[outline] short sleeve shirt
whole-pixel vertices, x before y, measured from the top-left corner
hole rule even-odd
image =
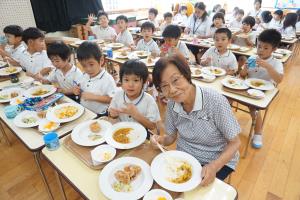
[[[179,52],[183,54],[183,56],[187,59],[189,59],[189,50],[186,45],[186,44],[180,41],[178,41],[176,48],[178,48]],[[168,50],[168,55],[172,55],[171,49]]]
[[[18,47],[14,48],[12,47],[14,46],[8,45],[5,47],[5,50],[11,57],[12,58],[16,61],[19,62],[20,60],[20,58],[25,50],[26,50],[26,46],[22,41],[21,43]]]
[[[91,27],[92,32],[96,35],[97,39],[107,40],[111,40],[117,35],[115,30],[111,27],[109,26],[105,28],[102,27],[98,25],[94,26]]]
[[[245,39],[240,37],[238,37],[234,40],[234,44],[241,46],[248,46]],[[252,31],[248,33],[248,37],[253,44],[255,44],[256,40],[256,34]]]
[[[208,28],[211,24],[211,22],[207,16],[203,22],[202,19],[197,18],[193,15],[191,15],[188,19],[187,26],[190,30],[190,35],[193,35],[206,36],[206,33]]]
[[[117,35],[116,42],[121,43],[128,47],[133,44],[134,44],[133,38],[130,32],[127,29],[123,32],[121,32]]]
[[[137,98],[133,100],[130,100],[127,96],[123,90],[118,90],[120,91],[117,91],[112,100],[110,106],[112,108],[119,109],[124,108],[127,103],[131,103],[135,105],[136,106],[138,111],[146,118],[152,122],[156,122],[160,121],[160,116],[158,107],[153,97],[149,94],[145,92],[141,92],[143,93]],[[119,120],[122,121],[135,121],[133,118],[126,114],[120,114],[119,116]]]
[[[238,64],[235,55],[229,50],[227,50],[224,54],[220,55],[217,48],[215,47],[210,47],[204,54],[202,57],[202,58],[206,58],[210,56],[212,59],[212,65],[218,67],[222,68],[226,70],[229,69],[237,71],[238,67]]]
[[[182,105],[172,101],[168,102],[165,122],[166,132],[168,135],[178,133],[177,144],[177,149],[188,153],[192,155],[203,165],[207,164],[217,159],[225,149],[229,141],[237,137],[241,130],[239,125],[226,98],[214,90],[207,88],[201,88],[197,85],[196,90],[196,95],[193,109],[190,113],[186,113],[183,109]],[[239,158],[239,154],[237,151],[232,158],[226,165],[234,170]]]
[[[269,27],[267,28],[271,29],[275,29],[280,31],[281,30],[283,26],[282,21],[275,21],[274,17],[270,22],[269,25]]]
[[[237,19],[233,19],[229,24],[229,28],[241,28],[242,26],[242,20],[240,21],[235,20]]]
[[[283,28],[281,34],[284,36],[292,37],[296,37],[296,29],[294,27],[290,26],[288,27],[284,29]]]
[[[83,92],[89,92],[98,95],[113,97],[116,89],[116,85],[114,80],[112,76],[107,72],[103,70],[96,76],[91,78],[88,74],[84,74],[79,83],[81,88]],[[105,113],[109,105],[109,104],[93,101],[81,99],[80,103],[85,107],[98,114],[102,114]]]
[[[141,39],[137,44],[137,45],[136,49],[139,50],[145,51],[154,52],[158,54],[159,54],[160,50],[156,42],[152,39],[148,42],[145,42],[144,39]]]

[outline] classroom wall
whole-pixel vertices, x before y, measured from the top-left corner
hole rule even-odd
[[[29,26],[33,26],[35,27],[36,25],[31,5],[30,0],[0,0],[0,35],[3,34],[3,28],[8,25],[14,24],[19,25],[24,28],[31,27]]]

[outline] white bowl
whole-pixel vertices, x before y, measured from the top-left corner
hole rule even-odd
[[[55,130],[59,128],[60,124],[61,123],[51,122],[53,123],[53,127],[50,129],[45,128],[45,125],[48,123],[50,123],[50,121],[46,119],[42,119],[42,121],[41,119],[38,127],[39,131],[43,133],[47,133]]]
[[[116,149],[114,147],[104,144],[106,145],[102,145],[98,146],[91,151],[91,155],[92,159],[94,165],[98,165],[103,163],[111,161],[115,156],[116,154]],[[109,154],[109,159],[105,159],[105,153]]]
[[[265,97],[264,91],[263,93],[262,91],[255,89],[248,89],[247,92],[249,95],[258,99],[261,99]]]

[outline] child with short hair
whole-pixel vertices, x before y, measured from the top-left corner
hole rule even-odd
[[[256,39],[256,35],[252,32],[252,28],[253,28],[255,24],[255,20],[253,17],[249,16],[248,16],[243,19],[242,24],[241,30],[233,34],[233,43],[242,46],[246,46],[253,47],[255,44]],[[237,37],[240,35],[245,35],[248,37]]]
[[[122,66],[120,70],[120,78],[122,90],[117,91],[113,98],[109,107],[109,115],[113,118],[117,118],[121,121],[135,121],[140,123],[147,129],[156,129],[156,123],[160,120],[160,116],[158,107],[154,99],[150,94],[146,93],[143,89],[146,82],[148,78],[148,70],[145,64],[138,60],[127,60]]]
[[[279,45],[281,41],[281,34],[277,30],[273,29],[267,29],[260,33],[259,37],[258,35],[257,54],[256,63],[258,67],[251,69],[248,68],[247,63],[244,67],[240,74],[244,77],[264,79],[265,80],[274,82],[278,84],[282,81],[284,72],[283,69],[283,64],[278,60],[271,55],[276,50]],[[262,119],[260,113],[258,113],[255,129],[255,133],[252,140],[252,146],[255,148],[262,148]],[[255,113],[252,109],[250,113]]]
[[[164,14],[164,22],[160,25],[159,29],[161,30],[159,31],[164,31],[164,30],[166,27],[167,26],[173,23],[172,22],[173,17],[172,13],[168,12],[167,12],[165,13]]]
[[[71,49],[64,43],[60,41],[57,41],[52,43],[48,45],[47,50],[47,54],[51,61],[53,65],[56,69],[51,72],[48,77],[44,78],[41,77],[40,82],[45,83],[43,84],[48,84],[52,83],[57,84],[58,88],[58,92],[64,93],[65,95],[74,100],[77,101],[78,99],[73,93],[72,89],[76,83],[79,83],[81,78],[83,74],[80,69],[70,63]]]
[[[227,28],[221,28],[217,29],[214,35],[214,46],[209,48],[204,54],[201,59],[201,65],[208,66],[210,65],[222,68],[226,70],[227,74],[232,75],[238,70],[238,64],[235,55],[231,52],[232,51],[227,49],[228,46],[231,42],[231,35],[232,37],[231,31]]]
[[[236,13],[235,17],[229,24],[229,28],[241,28],[242,26],[242,20],[244,16],[244,10],[242,9],[238,9],[238,11]]]
[[[178,24],[181,25],[186,25],[188,18],[186,12],[187,14],[187,6],[183,5],[181,7],[180,5],[178,12],[174,17],[173,21]]]
[[[248,16],[254,17],[256,24],[259,24],[261,21],[261,15],[262,11],[261,7],[262,3],[262,0],[254,0],[254,10],[251,10],[248,14]]]
[[[116,22],[119,30],[120,31],[118,35],[117,34],[116,42],[121,43],[128,47],[132,47],[134,45],[134,41],[132,36],[130,32],[128,31],[127,26],[128,22],[128,18],[124,15],[121,15],[116,18]]]
[[[275,29],[279,31],[282,29],[283,23],[282,25],[283,15],[283,11],[281,10],[277,10],[273,13],[273,17],[269,25],[269,29]]]
[[[27,47],[28,48],[24,50],[19,59],[20,64],[26,72],[27,75],[37,79],[41,76],[45,76],[49,74],[49,72],[53,69],[52,64],[46,53],[45,38],[44,34],[38,29],[33,27],[30,27],[23,31],[22,36],[23,41],[26,43]]]
[[[221,28],[225,28],[225,23],[224,14],[219,12],[215,14],[212,19],[213,22],[211,26],[209,26],[207,31],[206,32],[206,37],[209,38],[213,37],[215,32],[216,32],[217,29]]]
[[[156,18],[158,14],[158,10],[154,8],[150,8],[148,12],[148,21],[152,22],[154,25],[156,30],[157,29],[159,28],[159,23],[157,19],[156,21]]]
[[[107,72],[103,66],[104,62],[104,58],[99,47],[96,43],[87,41],[81,44],[77,50],[77,57],[85,72],[82,77],[77,86],[73,86],[73,93],[76,95],[80,95],[80,103],[85,107],[98,114],[98,117],[107,116],[108,114],[107,110],[116,89],[116,85],[114,80],[112,76]]]
[[[281,31],[282,36],[291,37],[296,37],[296,25],[298,18],[297,14],[295,13],[288,13],[285,18],[283,23],[283,27]]]
[[[272,16],[271,12],[269,11],[263,11],[261,14],[261,23],[258,25],[257,30],[259,32],[263,31],[264,30],[269,28],[270,24],[271,21],[273,17]]]
[[[109,20],[108,15],[107,13],[103,11],[99,11],[97,15],[98,23],[100,25],[91,26],[94,20],[94,15],[92,14],[88,15],[88,21],[86,24],[86,26],[87,30],[91,31],[96,37],[98,39],[100,39],[111,42],[115,41],[117,35],[115,29],[109,26]]]
[[[160,50],[157,44],[152,38],[153,33],[155,30],[154,24],[148,21],[147,21],[143,23],[141,27],[141,34],[143,35],[143,39],[140,39],[137,44],[136,49],[137,50],[139,50],[151,52],[152,55],[156,57],[157,56],[159,55],[160,51]]]
[[[16,25],[9,25],[4,28],[3,31],[7,40],[7,44],[4,49],[1,49],[0,47],[0,55],[11,64],[14,65],[19,65],[18,61],[19,62],[21,55],[26,48],[26,46],[22,41],[22,34],[23,30],[20,26]]]
[[[165,42],[162,46],[161,49],[161,56],[177,54],[178,53],[182,54],[186,59],[189,59],[189,51],[185,43],[181,42],[180,40],[181,34],[181,30],[179,26],[175,25],[170,25],[166,27],[162,34],[163,37]]]

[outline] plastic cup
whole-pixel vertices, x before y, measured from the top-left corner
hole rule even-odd
[[[60,145],[58,136],[56,132],[50,132],[43,136],[43,138],[44,142],[47,149],[51,151],[58,149]]]

